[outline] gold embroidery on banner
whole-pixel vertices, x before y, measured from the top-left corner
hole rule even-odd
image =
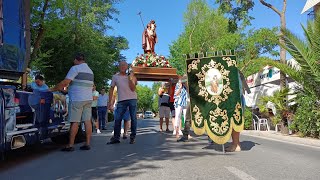
[[[241,108],[241,106],[239,102],[236,104],[235,111],[234,110],[235,114],[233,116],[235,120],[239,123],[241,119],[240,112],[239,108],[240,110]]]
[[[196,122],[199,127],[203,121],[203,117],[200,111],[199,107],[198,107],[195,105],[193,109],[193,112],[196,113],[195,116],[195,122]]]
[[[230,57],[223,57],[221,58],[225,61],[227,61],[228,67],[232,66],[236,66],[236,61],[231,59]]]
[[[209,117],[210,124],[210,127],[211,131],[219,135],[222,135],[226,133],[229,129],[230,124],[229,123],[228,121],[227,110],[223,110],[223,112],[218,106],[213,112],[211,109]],[[217,122],[215,122],[218,117],[222,117],[223,121],[220,126]]]
[[[188,70],[189,74],[192,70],[198,70],[198,63],[200,63],[200,59],[196,59],[198,60],[193,60],[191,64],[188,65]]]
[[[220,63],[216,63],[215,61],[211,60],[209,63],[204,65],[201,69],[196,75],[197,76],[199,80],[198,83],[199,91],[198,95],[204,97],[205,101],[214,103],[218,106],[222,101],[226,101],[228,99],[228,95],[233,91],[230,87],[230,79],[228,78],[230,71],[225,69],[223,65]],[[223,97],[220,95],[209,95],[204,84],[205,84],[205,76],[208,70],[212,68],[219,69],[220,69],[219,72],[220,72],[225,83],[223,86],[223,92],[222,90]]]

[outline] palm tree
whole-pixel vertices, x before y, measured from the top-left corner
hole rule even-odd
[[[304,31],[305,39],[300,39],[297,35],[293,34],[290,30],[284,30],[285,34],[284,35],[285,44],[284,47],[299,64],[299,67],[295,67],[289,64],[283,64],[278,61],[267,60],[263,60],[264,64],[267,64],[278,68],[289,76],[303,87],[302,91],[307,94],[312,95],[316,97],[320,100],[320,13],[316,17],[314,21],[309,21],[306,28],[302,25]]]

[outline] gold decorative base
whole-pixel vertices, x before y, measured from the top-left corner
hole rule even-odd
[[[167,81],[171,79],[178,79],[177,70],[176,68],[166,68],[148,67],[132,67],[132,71],[139,81]]]

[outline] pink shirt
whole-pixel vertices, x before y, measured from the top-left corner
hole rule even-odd
[[[117,86],[118,100],[118,102],[126,100],[137,99],[137,95],[135,91],[133,91],[130,89],[128,79],[129,77],[125,75],[126,76],[123,76],[119,74],[115,74],[114,76],[113,74],[111,86]]]

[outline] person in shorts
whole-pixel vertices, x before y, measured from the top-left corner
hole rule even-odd
[[[92,107],[92,121],[94,124],[96,129],[96,133],[98,134],[102,133],[101,132],[99,128],[98,116],[97,101],[99,96],[99,92],[97,90],[96,92],[96,87],[94,84],[92,94],[93,98]]]
[[[92,125],[91,121],[92,109],[92,103],[93,99],[92,94],[92,90],[94,82],[94,76],[93,72],[87,64],[83,54],[77,54],[73,60],[74,66],[71,67],[65,79],[58,84],[53,88],[49,91],[59,91],[63,90],[63,88],[68,86],[69,103],[68,110],[69,114],[68,117],[71,124],[70,129],[70,133],[69,144],[61,151],[74,151],[74,143],[76,135],[78,132],[80,122],[85,122],[86,141],[84,145],[80,147],[80,150],[90,150],[90,143],[92,132]]]
[[[165,82],[164,84],[163,82],[162,87],[160,87],[158,92],[159,96],[159,108],[160,126],[160,132],[164,131],[163,130],[162,127],[163,123],[163,119],[165,119],[166,123],[166,132],[170,132],[169,127],[170,112],[170,110],[171,112],[169,102],[170,98],[169,94],[167,92],[167,88],[165,86]]]

